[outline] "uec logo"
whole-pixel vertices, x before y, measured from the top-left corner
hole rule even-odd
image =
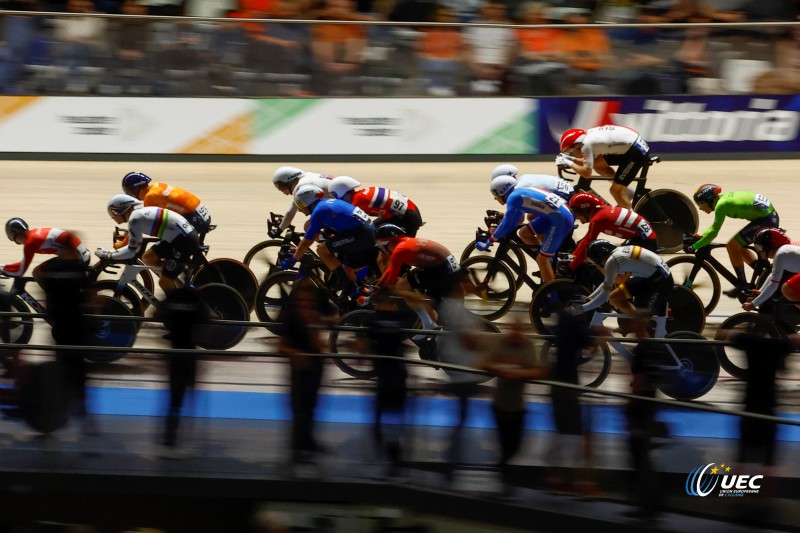
[[[706,465],[698,467],[692,470],[687,477],[686,486],[686,493],[691,496],[707,497],[713,491],[719,481],[719,477],[710,475],[705,477],[706,473],[716,463],[710,463]]]
[[[705,497],[712,493],[720,481],[720,495],[724,496],[748,494],[757,494],[761,487],[760,480],[764,479],[764,475],[738,475],[717,473],[719,470],[714,462],[695,468],[688,474],[685,489],[687,494],[691,496]],[[726,471],[731,470],[727,467]]]

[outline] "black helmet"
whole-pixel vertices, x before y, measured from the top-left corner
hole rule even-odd
[[[15,241],[18,236],[23,234],[29,230],[29,226],[23,219],[16,217],[9,219],[6,223],[5,228],[6,234],[9,240]]]
[[[375,234],[375,240],[381,245],[385,245],[398,238],[406,236],[405,230],[401,227],[391,223],[387,223],[377,227]]]
[[[611,253],[616,249],[616,245],[606,240],[599,239],[590,243],[587,248],[586,253],[587,258],[598,265],[603,265]]]

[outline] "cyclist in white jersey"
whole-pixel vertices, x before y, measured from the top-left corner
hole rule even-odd
[[[524,188],[536,188],[548,191],[558,195],[568,201],[574,193],[574,188],[570,182],[557,176],[542,174],[525,174],[519,175],[517,167],[510,164],[501,164],[494,168],[492,175],[492,179],[501,176],[511,176],[517,180],[517,184],[515,188],[519,187]]]
[[[771,275],[763,284],[757,297],[744,303],[742,307],[745,311],[750,311],[768,301],[780,286],[781,292],[786,299],[793,302],[800,302],[800,244],[793,243],[782,230],[775,228],[763,228],[754,236],[753,243],[758,252],[761,259],[773,259]],[[790,278],[781,286],[786,273],[796,273]]]
[[[635,130],[622,126],[604,125],[586,130],[578,129],[570,129],[562,134],[560,142],[561,153],[556,159],[556,165],[570,168],[586,179],[592,178],[593,171],[602,176],[614,178],[610,191],[619,206],[632,209],[632,202],[627,190],[628,186],[648,160],[650,151],[648,143]],[[617,165],[616,172],[610,165]]]
[[[637,309],[646,309],[654,316],[663,316],[666,312],[667,299],[674,285],[670,269],[661,257],[655,253],[638,246],[630,246],[616,247],[613,243],[603,240],[596,240],[587,247],[587,259],[604,272],[604,282],[590,294],[585,303],[574,310],[574,314],[580,314],[596,309],[608,301],[619,312],[632,316],[636,314]],[[632,325],[636,330],[637,336],[647,337],[646,324],[636,320]],[[628,277],[618,285],[618,276]]]
[[[149,207],[140,207],[143,202],[125,194],[118,194],[111,198],[108,204],[108,213],[115,222],[128,224],[128,245],[112,252],[99,247],[94,254],[102,260],[123,261],[135,257],[142,244],[143,237],[149,235],[161,239],[143,254],[142,263],[151,266],[162,266],[159,276],[159,285],[165,292],[176,287],[175,279],[184,269],[188,261],[197,253],[201,253],[198,234],[188,221],[178,213],[153,206]]]
[[[312,172],[308,172],[292,166],[282,166],[277,169],[273,176],[273,183],[277,189],[286,195],[291,196],[296,188],[301,185],[312,184],[320,188],[327,193],[331,177],[325,174],[321,174]],[[291,225],[292,221],[298,210],[293,200],[279,227],[273,232],[268,235],[272,238],[276,238],[287,228]]]

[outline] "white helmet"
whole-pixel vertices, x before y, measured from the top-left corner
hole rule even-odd
[[[108,211],[111,216],[123,216],[131,209],[142,204],[143,202],[133,197],[126,194],[117,194],[110,199],[107,206]]]
[[[325,191],[319,187],[313,184],[303,184],[296,188],[293,193],[294,203],[299,207],[308,207],[314,204],[325,196]]]
[[[514,188],[517,184],[517,179],[509,175],[504,175],[502,176],[496,177],[491,181],[490,190],[495,197],[496,198],[505,198]]]
[[[492,179],[496,178],[500,176],[506,176],[517,177],[518,172],[518,168],[511,164],[502,164],[495,167],[492,173]]]
[[[277,189],[281,185],[287,185],[296,180],[300,179],[305,173],[302,169],[291,166],[281,166],[275,171],[272,180]]]
[[[338,176],[330,181],[328,185],[328,191],[334,198],[341,199],[349,192],[355,189],[361,185],[360,182],[353,178],[348,176]]]

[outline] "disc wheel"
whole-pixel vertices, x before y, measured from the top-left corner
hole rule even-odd
[[[705,314],[709,315],[716,307],[720,299],[721,291],[719,276],[712,266],[698,257],[689,255],[674,257],[666,262],[672,274],[675,283],[682,286],[693,290],[703,303]]]
[[[133,346],[138,330],[139,322],[131,320],[115,320],[111,318],[95,318],[86,316],[86,342],[88,346],[124,348]],[[134,316],[126,303],[113,297],[102,295],[95,295],[89,299],[83,310],[88,315],[95,315],[118,316],[122,318],[129,318]],[[111,362],[121,358],[126,354],[121,351],[92,351],[87,353],[86,359],[95,362]]]
[[[216,283],[210,283],[197,288],[197,295],[209,309],[211,320],[247,321],[249,316],[249,310],[241,296],[235,289],[227,285]],[[232,324],[220,324],[210,323],[197,328],[195,335],[195,341],[197,345],[205,349],[216,350],[224,350],[235,346],[245,335],[248,329],[246,325]]]
[[[649,221],[656,233],[658,245],[664,248],[667,253],[679,252],[682,248],[684,234],[695,234],[699,221],[698,213],[692,201],[683,194],[677,191],[668,189],[662,189],[650,192],[649,196],[642,196],[634,207],[634,211]]]
[[[210,261],[199,269],[193,278],[194,284],[198,287],[213,283],[228,285],[237,291],[245,302],[249,312],[253,310],[258,286],[258,282],[255,275],[246,264],[237,260],[228,258],[219,258]]]

